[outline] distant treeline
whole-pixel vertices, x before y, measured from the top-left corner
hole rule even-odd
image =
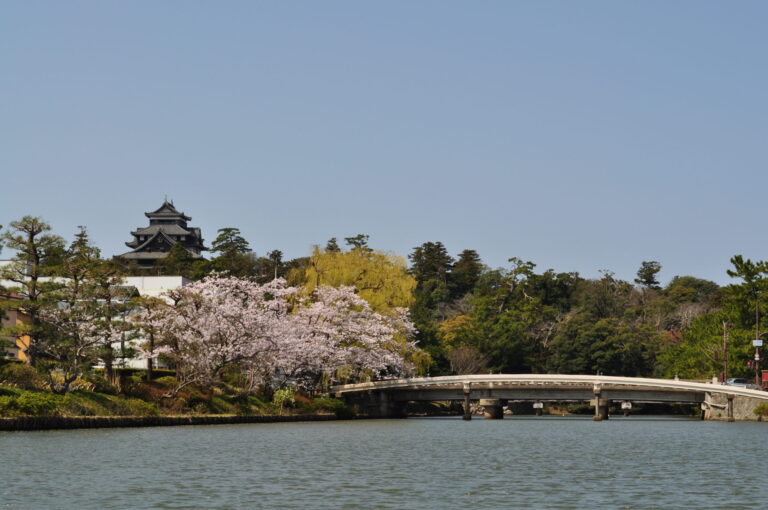
[[[307,257],[284,261],[279,249],[258,257],[236,227],[219,229],[208,260],[196,260],[178,244],[151,274],[182,275],[196,281],[214,273],[250,279],[262,284],[278,278],[309,291],[319,286],[350,286],[379,313],[406,307],[416,327],[418,346],[427,354],[414,362],[421,372],[433,375],[492,372],[521,373],[560,373],[703,378],[722,374],[726,331],[730,376],[747,376],[755,373],[753,340],[764,333],[756,323],[768,308],[768,264],[733,256],[729,273],[735,283],[722,287],[714,282],[687,275],[676,276],[663,288],[657,279],[662,264],[656,261],[640,261],[637,278],[630,282],[616,278],[610,271],[603,271],[601,279],[585,279],[575,272],[540,271],[533,262],[511,257],[507,268],[487,268],[476,251],[467,249],[452,257],[441,242],[427,242],[414,248],[406,259],[369,248],[366,234],[347,238],[342,248],[334,237]],[[38,252],[40,268],[56,268],[64,264],[68,248],[60,237],[50,235]],[[6,245],[30,258],[30,250],[24,251],[24,234],[16,222],[2,235]],[[148,274],[145,270],[106,261],[115,274]],[[88,239],[83,228],[74,239]]]

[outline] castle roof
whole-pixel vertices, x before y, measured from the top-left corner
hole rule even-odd
[[[166,199],[160,207],[154,211],[144,213],[150,220],[150,226],[140,227],[131,232],[134,240],[124,243],[133,250],[117,256],[117,258],[137,261],[145,267],[149,267],[156,261],[166,257],[175,244],[179,244],[187,250],[193,258],[202,259],[200,252],[206,250],[200,229],[196,227],[187,227],[187,223],[191,218],[178,211],[173,204]]]
[[[151,212],[145,212],[145,216],[151,219],[155,218],[160,219],[166,219],[175,218],[182,219],[186,221],[191,221],[192,218],[187,216],[182,212],[178,211],[174,206],[172,202],[170,202],[166,199],[161,206],[161,207]]]
[[[193,228],[192,230],[188,230],[176,224],[164,225],[156,225],[158,224],[145,227],[138,228],[134,231],[130,233],[135,236],[144,235],[150,236],[155,234],[160,231],[162,231],[168,235],[178,235],[176,236],[194,235]]]

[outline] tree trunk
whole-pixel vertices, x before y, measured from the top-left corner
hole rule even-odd
[[[152,381],[153,377],[154,360],[152,356],[154,352],[154,333],[150,331],[150,336],[149,340],[150,344],[150,355],[147,359],[147,381]]]

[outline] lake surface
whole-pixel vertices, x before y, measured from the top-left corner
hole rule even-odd
[[[575,508],[766,508],[767,498],[768,424],[703,422],[695,420],[638,417],[597,422],[585,418],[534,417],[497,420],[446,418],[143,428],[29,432],[0,432],[0,509],[115,509],[138,508],[183,509],[203,508],[314,509],[426,509]]]

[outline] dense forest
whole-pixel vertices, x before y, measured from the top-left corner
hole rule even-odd
[[[376,314],[408,309],[419,349],[408,353],[409,361],[420,374],[437,375],[473,373],[561,373],[672,377],[699,379],[722,375],[726,336],[729,376],[755,374],[753,339],[764,334],[757,325],[768,300],[768,263],[733,256],[728,274],[734,283],[725,287],[690,275],[675,276],[665,287],[657,279],[662,266],[658,261],[640,261],[636,279],[629,283],[606,270],[599,279],[584,278],[577,273],[538,269],[534,262],[511,257],[506,267],[492,269],[484,264],[479,253],[468,248],[453,256],[440,241],[427,242],[415,247],[406,258],[368,247],[368,235],[349,236],[341,244],[334,237],[305,257],[285,261],[279,249],[258,257],[236,227],[219,229],[208,260],[195,260],[178,244],[152,273],[158,275],[182,275],[196,282],[212,275],[235,277],[262,285],[278,279],[310,292],[319,287],[351,286]],[[89,271],[104,289],[114,285],[121,276],[148,272],[102,256],[82,227],[71,243],[50,232],[50,227],[41,219],[27,217],[11,224],[2,235],[3,243],[27,273],[34,266],[34,278],[61,276],[76,280]],[[23,304],[34,313],[45,305],[45,283],[25,287]],[[1,279],[8,281],[28,277],[18,264],[4,267]],[[112,352],[101,356],[109,362]]]

